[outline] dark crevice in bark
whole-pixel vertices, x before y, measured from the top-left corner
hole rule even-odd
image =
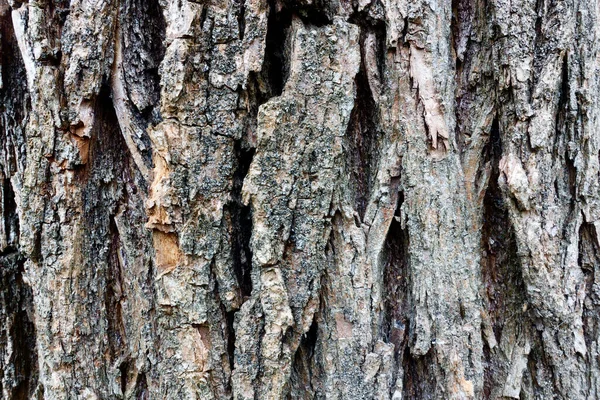
[[[422,125],[424,129],[426,135],[427,141],[427,146],[429,151],[432,152],[437,150],[433,143],[433,138],[430,132],[428,123],[427,123],[425,111],[424,106],[420,100],[417,104],[417,111],[421,118]],[[416,91],[416,97],[419,98],[419,90],[417,86]],[[443,145],[440,137],[440,140],[437,145]]]
[[[319,9],[315,8],[297,8],[298,15],[305,25],[310,25],[319,27],[331,24],[332,20],[327,13]]]
[[[350,166],[349,170],[352,171],[353,179],[355,186],[355,208],[358,212],[359,216],[362,221],[368,203],[370,190],[372,187],[372,182],[370,174],[372,168],[371,164],[372,160],[371,145],[372,135],[374,127],[373,120],[371,117],[373,108],[375,105],[369,91],[367,79],[363,70],[361,70],[356,78],[357,95],[354,107],[351,114],[346,136],[349,140],[350,153]]]
[[[137,131],[141,133],[141,137],[133,137],[147,165],[152,165],[151,142],[146,130],[148,124],[157,125],[161,120],[159,107],[160,99],[160,78],[158,69],[165,53],[164,45],[166,26],[163,13],[158,0],[125,0],[120,7],[120,29],[118,34],[122,35],[123,71],[125,88],[128,98],[133,108],[132,123],[141,127]]]
[[[269,98],[282,95],[290,70],[290,45],[289,36],[291,32],[291,26],[293,18],[299,18],[306,25],[320,26],[332,23],[326,11],[317,5],[299,5],[292,2],[283,2],[276,0],[268,0],[269,11],[265,44],[265,54],[262,69],[259,74],[251,74],[249,81],[257,101],[256,107],[266,102]]]
[[[406,344],[406,336],[408,323],[407,319],[409,312],[408,295],[409,291],[408,280],[408,248],[409,244],[408,233],[400,224],[400,208],[404,201],[403,192],[400,191],[395,214],[388,231],[384,246],[382,261],[384,267],[383,276],[384,290],[383,288],[384,308],[382,315],[383,320],[380,324],[382,330],[381,334],[385,341],[394,344],[396,362],[399,363],[403,348]]]
[[[434,369],[436,365],[436,358],[434,354],[434,349],[433,345],[426,354],[420,357],[414,357],[410,352],[409,346],[405,346],[402,361],[402,367],[404,372],[403,383],[403,391],[402,398],[411,399],[416,399],[435,398],[436,388],[436,374]]]
[[[2,80],[0,84],[0,174],[4,172],[4,178],[8,178],[15,174],[23,165],[25,156],[24,152],[25,144],[24,126],[27,115],[30,109],[30,105],[26,82],[27,78],[25,68],[14,32],[11,15],[8,9],[5,14],[0,14],[0,75]]]
[[[26,257],[18,251],[19,243],[19,220],[13,187],[10,179],[23,168],[25,156],[25,138],[23,127],[30,107],[27,91],[25,69],[14,33],[10,11],[0,5],[0,90],[0,225],[3,225],[5,236],[0,239],[0,392],[9,400],[23,400],[32,398],[38,385],[38,360],[36,342],[36,331],[34,321],[33,291],[24,279]]]
[[[471,33],[473,16],[474,14],[474,2],[470,0],[452,0],[451,35],[451,41],[453,48],[455,58],[457,75],[459,75],[462,68],[464,59]]]
[[[554,183],[556,197],[564,202],[569,204],[569,221],[573,222],[577,217],[577,170],[574,161],[577,152],[568,144],[575,140],[572,135],[569,107],[569,100],[571,88],[569,81],[569,58],[567,52],[562,56],[561,83],[559,97],[555,119],[553,153],[554,160],[553,167],[556,171]],[[570,222],[564,225],[562,234],[564,238],[569,237]]]
[[[124,392],[134,386],[132,380],[137,379],[135,387],[136,398],[148,398],[145,371],[138,371],[136,367],[136,354],[131,354],[126,329],[135,322],[129,321],[122,304],[128,296],[128,289],[140,285],[140,292],[152,299],[154,285],[151,261],[147,263],[149,269],[148,276],[131,276],[131,269],[135,263],[129,265],[127,245],[132,246],[131,239],[140,247],[136,249],[129,249],[145,259],[145,252],[149,251],[146,230],[142,228],[136,231],[135,227],[142,226],[146,219],[142,201],[135,195],[147,192],[146,182],[137,168],[120,130],[115,110],[107,86],[103,86],[95,102],[95,122],[90,139],[88,163],[85,167],[85,174],[80,177],[83,192],[82,196],[83,218],[87,221],[81,234],[83,238],[80,251],[84,267],[89,271],[78,284],[83,292],[95,293],[82,311],[86,318],[97,319],[97,323],[92,325],[90,337],[102,335],[110,363],[120,362],[121,388]],[[154,325],[154,309],[150,303],[148,313],[149,322]],[[142,237],[133,237],[138,232],[142,233]],[[102,369],[98,368],[98,374],[103,374]]]
[[[535,35],[536,41],[536,43],[538,39],[542,38],[542,23],[543,21],[542,8],[544,4],[544,0],[536,0],[536,14],[535,29],[536,37]]]
[[[489,138],[484,146],[482,150],[482,155],[479,167],[475,177],[475,183],[481,182],[482,174],[490,174],[488,180],[482,183],[487,183],[488,187],[484,189],[487,190],[491,184],[492,179],[497,179],[499,175],[494,175],[499,173],[497,170],[499,161],[502,156],[502,147],[500,134],[499,121],[497,117],[493,119],[490,129]],[[477,188],[481,190],[485,188],[479,187]],[[491,170],[486,170],[491,167]]]
[[[308,25],[319,26],[332,23],[330,19],[324,11],[316,5],[308,6],[298,5],[293,2],[281,2],[277,0],[269,0],[269,13],[267,27],[265,54],[262,70],[258,77],[260,90],[263,92],[262,97],[268,98],[281,95],[288,77],[290,70],[289,59],[291,50],[289,40],[290,29],[292,21],[295,17],[300,18],[304,24]]]
[[[270,7],[268,19],[265,49],[265,57],[262,70],[260,76],[266,85],[267,95],[269,97],[281,95],[289,73],[289,62],[290,52],[288,40],[292,18],[292,12],[288,9],[284,9],[278,12],[275,0],[269,0]]]
[[[568,154],[568,149],[566,156],[565,154],[566,167],[568,175],[568,185],[570,196],[571,208],[572,213],[575,209],[577,198],[577,170],[575,166],[574,161]]]
[[[263,71],[259,73],[251,72],[248,77],[248,81],[245,90],[241,92],[240,96],[241,102],[240,109],[245,112],[244,129],[245,133],[241,139],[241,143],[236,145],[244,149],[255,149],[256,145],[256,136],[258,120],[257,119],[259,107],[270,99],[273,94],[267,81],[265,74],[267,70],[263,63]]]
[[[415,399],[433,397],[436,392],[436,359],[433,345],[425,355],[417,356],[411,354],[409,342],[410,332],[413,327],[409,319],[411,315],[410,292],[409,258],[408,253],[410,239],[407,231],[402,228],[400,218],[401,213],[400,209],[404,201],[404,193],[399,191],[396,209],[384,245],[382,262],[384,263],[383,287],[384,307],[380,324],[383,338],[394,345],[394,352],[395,364],[401,366],[403,373],[403,389],[402,398]]]
[[[313,316],[313,320],[309,329],[300,339],[300,343],[295,353],[292,368],[292,375],[290,379],[291,390],[288,399],[297,398],[314,398],[315,391],[312,385],[313,371],[313,358],[318,338],[318,312]],[[291,393],[295,394],[292,397]]]
[[[66,20],[70,13],[70,0],[54,0],[52,1],[48,1],[44,3],[47,5],[47,13],[53,17],[59,24],[62,27],[66,21]]]
[[[125,396],[127,385],[129,369],[129,364],[126,360],[120,364],[119,368],[120,374],[120,381],[121,393]]]
[[[594,225],[589,223],[584,223],[580,226],[579,233],[579,247],[578,264],[584,272],[594,272],[596,267],[600,267],[600,256],[599,239]]]
[[[245,106],[249,115],[249,131],[252,137],[246,137],[242,139],[251,144],[250,147],[254,147],[256,124],[256,119],[258,112],[258,108],[265,103],[275,95],[272,90],[267,78],[267,69],[263,63],[263,69],[260,73],[252,72],[249,73],[247,87],[245,94],[246,98],[246,102]],[[267,61],[265,58],[265,64]]]
[[[568,159],[569,154],[568,154],[566,146],[567,136],[567,124],[569,93],[570,92],[569,81],[568,54],[567,56],[566,52],[562,59],[561,70],[561,82],[555,119],[553,147],[554,155],[555,159],[560,156],[559,152],[562,146],[565,148],[565,153]]]
[[[0,179],[2,182],[2,189],[0,192],[1,197],[0,202],[0,207],[3,212],[3,220],[6,243],[9,246],[17,246],[19,239],[19,221],[17,211],[17,206],[15,200],[15,194],[13,190],[12,185],[9,179]]]
[[[317,316],[315,315],[309,329],[306,333],[301,340],[301,347],[306,350],[310,357],[311,355],[312,357],[318,336],[318,331]]]
[[[33,247],[33,248],[31,252],[28,256],[32,261],[37,262],[41,259],[42,255],[41,233],[41,230],[37,230],[34,232]]]
[[[203,7],[201,13],[199,22],[199,26],[203,29],[205,28],[205,23],[207,22],[208,16],[209,7]]]
[[[116,190],[114,183],[118,183],[119,189],[123,182],[124,171],[131,157],[120,130],[116,113],[110,95],[110,89],[105,84],[101,89],[95,101],[95,124],[92,130],[89,147],[89,155],[85,170],[86,175],[78,177],[87,184],[84,188],[85,200],[83,204],[86,212],[96,211],[96,207],[102,206],[114,212],[105,215],[105,218],[115,213],[122,195],[120,190]],[[111,195],[116,195],[115,202],[109,202],[98,194],[102,191]]]
[[[482,277],[484,285],[484,299],[485,309],[491,325],[495,340],[499,341],[508,319],[512,319],[525,326],[526,317],[523,313],[523,304],[526,304],[526,290],[521,271],[520,261],[517,251],[516,237],[498,180],[500,174],[499,167],[499,161],[502,156],[502,146],[498,120],[494,119],[489,140],[484,148],[483,163],[491,163],[491,171],[483,202],[482,235],[481,243],[482,247]],[[497,355],[495,349],[489,349],[489,338],[484,343],[484,394],[489,398],[492,388],[504,383],[499,381],[507,367]]]
[[[256,337],[261,338],[258,342],[258,345],[256,350],[256,354],[261,354],[263,345],[263,341],[266,333],[265,328],[265,321],[261,318],[256,318],[255,321],[257,322],[258,328],[255,328],[254,332]],[[264,369],[263,365],[264,361],[261,359],[259,359],[258,364],[259,364],[259,368],[253,381],[253,385],[256,385],[257,382],[261,382],[264,377]],[[253,311],[258,315],[265,315],[261,313],[265,312],[264,311],[260,303],[255,303]]]
[[[322,398],[325,371],[322,363],[323,351],[323,343],[328,340],[328,330],[323,319],[330,311],[328,301],[331,297],[330,284],[327,282],[331,279],[326,268],[320,278],[319,307],[315,313],[308,331],[300,337],[300,343],[294,356],[290,381],[291,390],[287,398],[291,400],[300,399],[315,399]],[[334,243],[335,227],[331,232],[325,249],[326,264],[330,266],[334,265],[335,248]],[[341,215],[337,210],[332,219],[332,224],[339,227]]]
[[[492,351],[489,346],[488,342],[484,341],[483,346],[484,375],[483,376],[483,391],[482,393],[483,399],[490,399],[494,388],[495,382],[494,378],[495,366],[491,365],[492,355]]]
[[[228,370],[211,371],[211,385],[215,393],[223,393],[220,388],[224,389],[226,393],[232,393],[231,371],[233,371],[235,366],[235,347],[236,341],[235,320],[235,316],[238,310],[227,311],[219,296],[218,284],[215,281],[215,287],[214,291],[217,304],[219,308],[210,319],[208,325],[194,325],[199,332],[206,349],[210,350],[212,347],[212,338],[215,334],[210,331],[210,326],[221,326],[222,331],[217,332],[218,335],[222,335],[220,339],[224,341],[226,354],[222,355],[227,357]],[[223,385],[218,384],[220,379],[224,374],[227,380],[222,382]],[[221,317],[220,321],[214,318],[215,314]]]
[[[331,24],[335,10],[335,6],[328,0],[305,1],[301,0],[269,0],[275,10],[290,12],[296,14],[306,25],[321,26]]]
[[[373,2],[359,11],[356,6],[356,4],[353,10],[348,19],[348,22],[352,23],[367,29],[373,28],[374,29],[385,29],[385,21],[386,20],[382,19],[381,10],[373,10],[378,8],[377,2]]]
[[[401,190],[398,194],[397,206],[384,243],[381,262],[383,266],[383,292],[384,306],[379,325],[381,330],[380,334],[383,340],[394,345],[394,365],[400,365],[404,362],[403,357],[408,346],[408,329],[409,323],[408,319],[410,314],[408,272],[409,260],[408,256],[409,238],[407,230],[402,228],[400,220],[401,216],[400,209],[404,201],[404,194]],[[393,369],[393,380],[397,379],[398,368]]]
[[[394,345],[394,352],[395,364],[401,365],[403,372],[403,389],[402,398],[414,399],[432,397],[436,392],[436,364],[433,345],[425,355],[417,356],[411,354],[409,342],[410,332],[413,327],[409,319],[411,314],[410,294],[409,255],[408,257],[409,239],[408,232],[402,228],[400,220],[400,209],[404,201],[404,195],[401,191],[398,197],[397,206],[386,239],[384,246],[384,302],[383,320],[380,324],[383,330],[382,334],[386,340]]]
[[[461,2],[458,0],[452,0],[452,15],[450,23],[450,33],[451,53],[453,57],[455,66],[455,73],[457,77],[461,76],[463,70],[464,60],[464,54],[460,52],[460,42],[461,36],[460,27],[458,19],[458,8],[457,3]]]
[[[409,31],[409,26],[410,22],[408,16],[407,15],[404,19],[403,29],[401,35],[401,45],[404,47],[410,47],[410,43],[408,42],[407,38]],[[411,87],[413,87],[412,76],[411,78]]]
[[[220,357],[226,357],[223,361],[227,362],[227,368],[222,364],[211,370],[209,382],[212,388],[213,393],[219,393],[223,396],[230,397],[232,389],[231,372],[234,368],[235,362],[235,350],[236,334],[234,325],[237,309],[228,311],[227,308],[221,299],[219,285],[214,272],[214,261],[211,265],[210,281],[215,283],[212,290],[214,298],[209,303],[209,317],[206,324],[191,324],[198,332],[204,347],[210,352],[215,349],[213,342],[224,344],[224,352]]]
[[[76,254],[83,269],[90,272],[80,276],[73,282],[75,293],[94,293],[87,299],[78,298],[75,302],[75,315],[97,321],[91,325],[89,331],[82,339],[82,347],[87,343],[97,341],[99,336],[104,336],[104,345],[111,364],[119,360],[128,361],[127,342],[122,306],[124,283],[121,250],[121,239],[115,218],[121,205],[127,202],[124,178],[131,157],[120,131],[117,118],[107,86],[103,86],[95,102],[95,121],[89,141],[89,151],[86,164],[77,174],[82,190],[82,202],[84,227],[79,236],[79,250]],[[103,375],[105,370],[99,367],[94,374]]]
[[[375,58],[377,71],[370,71],[372,75],[376,73],[380,84],[384,76],[387,50],[386,44],[387,30],[385,21],[372,17],[368,11],[369,6],[361,11],[354,11],[349,17],[347,21],[360,27],[361,67],[366,74],[373,65],[366,65],[366,53],[365,40],[368,34],[374,34],[376,39],[375,48]]]
[[[362,222],[370,196],[370,192],[373,187],[377,168],[375,164],[379,158],[381,135],[379,123],[378,107],[376,103],[369,83],[368,68],[365,59],[365,40],[369,30],[362,27],[360,40],[361,46],[361,66],[355,79],[356,95],[348,126],[346,133],[347,143],[348,164],[347,169],[352,172],[351,182],[355,195],[355,207]],[[378,38],[378,43],[384,43],[385,31],[379,27],[370,29],[374,29]],[[383,52],[380,44],[377,49],[379,54]],[[381,55],[376,58],[381,60]],[[383,64],[380,60],[379,64]]]
[[[244,38],[245,30],[245,12],[246,14],[245,4],[244,0],[237,0],[238,4],[239,2],[238,9],[237,20],[238,24],[238,28],[239,38],[240,40]]]
[[[586,298],[584,299],[583,322],[584,337],[587,349],[593,349],[593,343],[597,340],[600,327],[598,323],[598,316],[600,312],[600,293],[596,276],[600,271],[600,243],[598,235],[594,225],[590,223],[584,223],[580,226],[579,233],[579,247],[578,264],[584,274],[585,278]],[[587,357],[591,362],[592,353],[588,351]]]
[[[109,256],[106,283],[105,302],[105,307],[107,312],[108,332],[108,341],[112,357],[118,358],[123,349],[125,338],[125,330],[123,324],[123,316],[121,303],[123,288],[122,267],[119,259],[120,243],[119,235],[114,217],[110,216],[108,233],[109,243]]]
[[[480,60],[491,56],[491,51],[489,47],[489,39],[486,34],[481,41],[471,39],[473,35],[480,35],[481,30],[488,29],[479,17],[489,11],[489,5],[483,4],[469,4],[464,11],[470,19],[468,23],[458,24],[456,28],[457,32],[454,41],[457,53],[455,77],[457,86],[455,115],[456,119],[455,136],[457,148],[463,162],[469,154],[472,145],[480,146],[479,138],[474,134],[472,125],[471,110],[481,96],[494,96],[490,82],[493,80],[489,65],[481,70]],[[457,4],[456,12],[460,15],[460,9],[464,0],[454,0]],[[477,70],[477,79],[473,72]]]
[[[252,232],[252,223],[251,206],[243,204],[241,193],[244,179],[247,174],[254,155],[255,149],[252,148],[244,149],[240,141],[237,141],[234,148],[238,164],[234,175],[232,195],[232,201],[227,208],[230,214],[232,234],[231,233],[233,266],[242,295],[244,299],[250,296],[252,291],[251,271],[252,267],[252,252],[250,244],[250,240]]]
[[[23,400],[31,398],[37,386],[38,379],[36,337],[35,326],[33,320],[33,294],[31,288],[23,281],[25,258],[12,247],[0,254],[0,385],[4,386],[5,392],[10,400]],[[12,351],[7,359],[9,349]]]
[[[138,375],[136,383],[135,392],[135,399],[138,400],[148,400],[150,397],[150,393],[149,393],[147,381],[146,374],[142,372]]]
[[[235,356],[235,340],[236,340],[234,324],[235,320],[235,315],[238,310],[233,310],[235,311],[225,312],[226,326],[226,332],[225,332],[227,339],[227,351],[228,359],[231,372],[234,368]]]

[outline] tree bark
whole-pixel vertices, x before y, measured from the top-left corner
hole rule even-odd
[[[600,258],[600,41],[600,4],[590,0],[482,0],[0,0],[0,393],[4,399],[591,399],[600,397]]]

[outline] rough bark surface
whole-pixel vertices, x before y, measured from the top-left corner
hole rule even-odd
[[[0,0],[0,397],[7,399],[568,399],[600,398],[600,223],[600,4],[587,0]]]

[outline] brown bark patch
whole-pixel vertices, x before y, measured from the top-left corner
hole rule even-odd
[[[177,235],[174,233],[167,233],[157,230],[153,230],[153,242],[156,254],[157,273],[160,275],[167,273],[171,271],[177,267],[180,258],[180,254]]]

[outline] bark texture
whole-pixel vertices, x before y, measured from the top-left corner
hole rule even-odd
[[[600,394],[600,4],[585,0],[0,0],[0,397],[13,400],[30,399],[596,399]]]

